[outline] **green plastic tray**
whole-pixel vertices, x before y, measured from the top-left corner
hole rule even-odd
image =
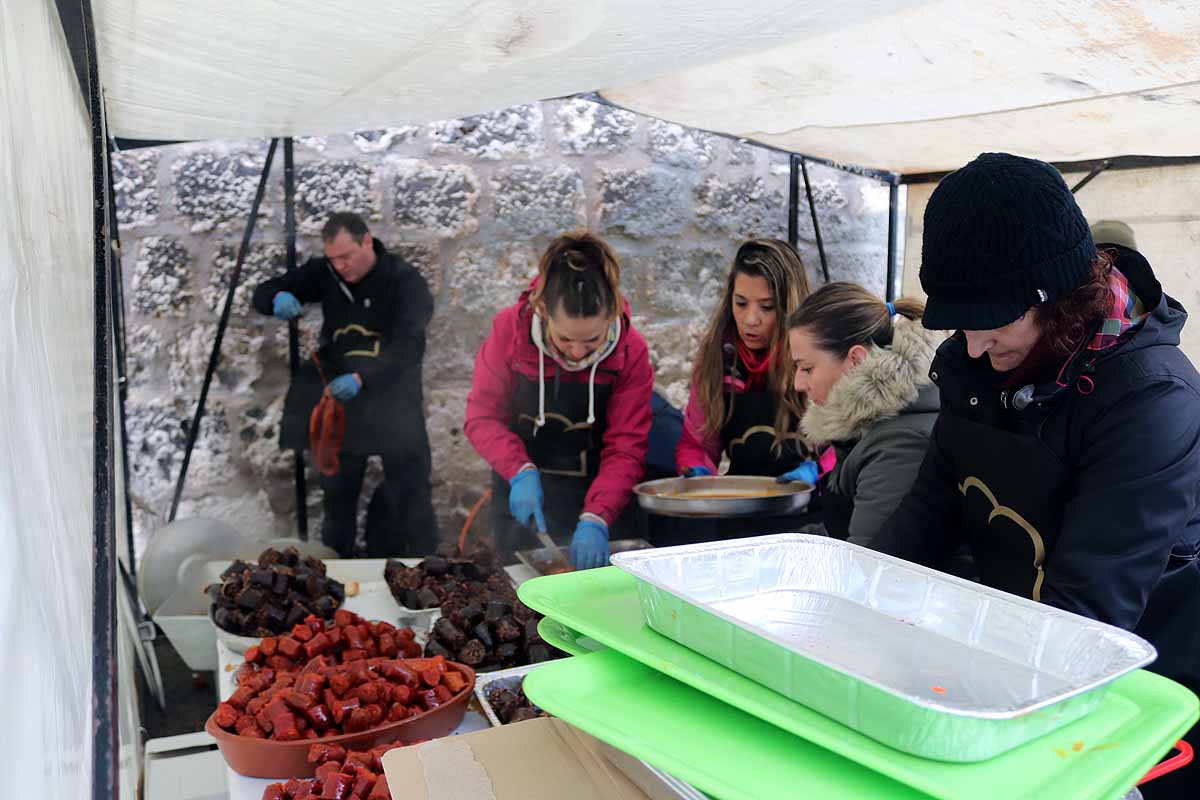
[[[525,583],[518,589],[522,601],[568,628],[564,638],[584,635],[693,688],[696,695],[708,695],[906,785],[943,800],[976,800],[980,797],[1115,798],[1137,782],[1200,716],[1200,700],[1183,686],[1142,669],[1114,681],[1100,708],[1086,717],[994,759],[970,764],[956,764],[922,759],[884,746],[652,631],[643,621],[634,578],[614,567],[538,578]]]
[[[558,649],[573,656],[582,655],[607,648],[603,645],[549,617],[543,617],[539,622],[537,628],[539,634],[545,642]]]
[[[781,800],[807,797],[846,800],[916,800],[927,796],[685,685],[610,649],[546,664],[526,677],[523,687],[528,697],[548,712],[721,800]]]

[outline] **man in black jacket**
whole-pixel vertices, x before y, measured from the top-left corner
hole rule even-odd
[[[358,500],[369,454],[382,455],[388,482],[381,486],[398,512],[386,530],[369,534],[367,544],[369,556],[394,556],[431,553],[437,541],[430,482],[431,458],[423,411],[422,372],[426,328],[432,315],[432,296],[419,272],[372,237],[364,221],[356,213],[333,213],[322,230],[325,257],[312,258],[298,270],[263,282],[252,296],[256,310],[287,321],[301,314],[303,303],[322,303],[323,321],[317,358],[305,364],[294,378],[286,399],[280,441],[285,449],[307,449],[310,414],[325,388],[345,406],[346,426],[338,473],[321,479],[324,496],[323,541],[344,557],[353,556]]]
[[[904,559],[933,565],[964,542],[970,546],[982,583],[1138,633],[1157,647],[1158,658],[1149,668],[1200,692],[1200,376],[1178,345],[1187,313],[1160,285],[1144,255],[1128,247],[1107,244],[1097,249],[1083,215],[1058,171],[1043,162],[992,152],[944,178],[929,200],[924,219],[921,283],[929,297],[922,323],[930,329],[958,331],[940,347],[929,371],[943,402],[917,482],[871,546]],[[1187,768],[1146,785],[1146,798],[1195,797],[1198,782]],[[1200,731],[1194,729],[1186,738],[1200,747]]]

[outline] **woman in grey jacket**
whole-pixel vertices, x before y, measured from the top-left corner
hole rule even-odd
[[[788,318],[790,352],[796,367],[795,389],[806,396],[807,407],[801,421],[801,432],[815,450],[829,446],[821,460],[822,512],[827,534],[857,544],[868,545],[908,492],[917,475],[939,408],[938,390],[927,378],[931,360],[943,337],[921,326],[921,302],[904,298],[889,305],[858,284],[839,282],[825,285],[809,296]]]

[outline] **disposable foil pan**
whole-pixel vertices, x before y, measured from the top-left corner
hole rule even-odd
[[[647,623],[655,630],[737,672],[891,747],[922,757],[955,762],[984,761],[1079,718],[1098,707],[1111,680],[1153,661],[1157,653],[1149,643],[1127,631],[836,540],[797,534],[784,534],[658,549],[614,555],[613,564],[637,577],[640,603]]]
[[[474,690],[475,695],[485,715],[492,727],[499,727],[503,724],[496,714],[488,698],[488,693],[493,689],[504,689],[515,690],[520,688],[526,674],[541,665],[532,664],[484,673],[478,673]]]
[[[707,476],[690,478],[676,477],[645,482],[633,487],[640,507],[658,515],[680,517],[722,517],[775,516],[799,512],[808,505],[814,487],[804,482],[778,483],[774,478],[757,476]]]
[[[547,547],[533,549],[520,550],[516,551],[517,559],[540,575],[554,574],[562,569],[560,557],[567,558],[567,547],[555,548],[556,552]],[[646,549],[653,547],[648,541],[639,538],[611,540],[609,544],[611,554],[633,550]]]

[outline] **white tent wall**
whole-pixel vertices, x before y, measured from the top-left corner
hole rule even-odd
[[[0,0],[0,263],[0,408],[4,408],[5,428],[0,438],[0,630],[0,730],[7,764],[21,766],[0,778],[0,795],[75,800],[91,796],[92,750],[93,422],[93,271],[90,125],[55,7],[51,0]]]
[[[1126,222],[1134,231],[1139,249],[1147,256],[1166,292],[1180,301],[1193,317],[1183,329],[1182,349],[1194,363],[1200,363],[1200,206],[1200,164],[1106,171],[1078,191],[1076,198],[1089,221],[1118,220]],[[905,230],[905,269],[903,279],[903,294],[922,298],[919,279],[924,212],[936,184],[925,183],[906,186],[908,201]],[[1084,177],[1083,172],[1065,176],[1072,186]]]

